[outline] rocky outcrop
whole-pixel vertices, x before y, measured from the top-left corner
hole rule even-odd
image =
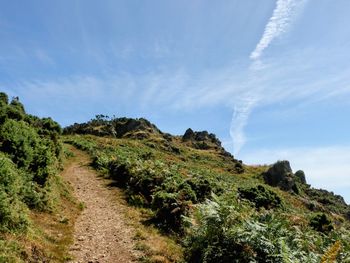
[[[115,118],[111,120],[98,116],[87,123],[78,124],[76,123],[72,125],[65,128],[64,131],[65,134],[90,134],[98,136],[109,136],[119,138],[125,137],[130,138],[141,139],[148,138],[152,134],[163,134],[154,124],[143,118]]]
[[[300,170],[299,170],[295,173],[295,177],[297,177],[302,184],[306,184],[306,177],[304,171]]]
[[[112,119],[111,123],[114,128],[116,132],[116,137],[122,137],[128,133],[133,132],[131,133],[140,132],[147,133],[152,134],[150,133],[160,134],[161,132],[156,126],[147,120],[143,118],[136,119],[130,118],[118,118],[113,120]]]
[[[193,130],[189,128],[182,137],[182,141],[185,142],[189,142],[190,145],[195,148],[200,149],[209,149],[213,148],[216,149],[220,149],[222,148],[221,143],[221,141],[217,138],[215,134],[211,133],[209,133],[206,131],[200,131],[198,132]]]
[[[266,183],[272,186],[278,187],[285,191],[292,191],[296,193],[300,193],[299,192],[297,185],[297,181],[298,182],[306,183],[305,176],[304,172],[300,171],[297,172],[297,175],[293,174],[289,161],[278,161],[264,173],[263,172],[263,177]]]
[[[216,137],[216,135],[207,131],[194,131],[189,127],[181,138],[184,143],[193,148],[203,150],[216,150],[222,157],[225,161],[234,162],[234,171],[241,173],[244,171],[243,165],[236,160],[232,154],[226,151],[222,145],[221,141]]]

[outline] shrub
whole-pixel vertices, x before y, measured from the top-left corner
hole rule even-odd
[[[42,119],[41,120],[41,125],[43,132],[44,133],[48,134],[53,133],[61,134],[62,132],[62,130],[59,124],[51,119],[52,118],[44,118]]]
[[[2,154],[0,154],[0,231],[3,232],[3,231],[22,230],[26,228],[28,224],[28,221],[26,215],[26,208],[21,199],[20,192],[23,185],[23,181],[11,160]]]
[[[189,215],[188,214],[189,209],[188,202],[180,199],[179,193],[170,193],[163,191],[159,191],[153,196],[152,207],[156,212],[155,217],[156,221],[163,230],[169,231],[171,230],[177,232],[183,232],[183,216]]]
[[[323,213],[319,214],[317,214],[311,218],[310,222],[310,226],[315,230],[324,233],[328,233],[334,229],[331,219],[325,214]]]
[[[116,181],[120,186],[125,188],[130,179],[131,175],[129,169],[129,168],[126,163],[120,163],[120,162],[116,160],[109,162],[109,172],[111,176],[112,179]],[[97,160],[96,163],[97,164],[98,164]]]
[[[9,103],[9,99],[7,94],[3,92],[0,92],[0,103],[7,105]]]
[[[35,148],[39,141],[39,138],[34,129],[28,126],[25,122],[21,121],[17,122],[13,120],[7,120],[2,126],[0,130],[0,141],[2,141],[1,150],[6,153],[10,155],[12,160],[20,167],[28,168],[29,165],[33,159],[33,148]]]
[[[29,167],[29,169],[34,175],[34,181],[40,184],[40,185],[44,185],[47,179],[51,172],[51,168],[54,163],[54,159],[53,155],[48,146],[47,147],[44,143],[40,143],[34,150],[33,157],[34,157]]]
[[[274,192],[268,189],[261,185],[259,185],[255,187],[245,188],[239,188],[238,191],[241,198],[246,199],[254,203],[255,207],[258,208],[264,207],[265,209],[269,209],[281,207],[282,205],[282,201],[280,197]]]
[[[12,107],[13,108],[14,108],[18,110],[22,113],[25,114],[25,110],[23,104],[20,102],[18,97],[14,97],[11,101],[10,104]]]
[[[26,213],[26,208],[24,204],[18,199],[18,196],[9,196],[4,189],[0,189],[0,232],[9,231],[22,231],[26,229],[28,225],[28,221]]]
[[[209,198],[213,190],[210,182],[205,178],[197,176],[196,176],[187,180],[187,182],[195,193],[197,202],[202,202]]]

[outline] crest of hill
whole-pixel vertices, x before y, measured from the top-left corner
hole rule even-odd
[[[170,142],[179,136],[174,136],[168,133],[164,133],[155,125],[146,119],[144,118],[129,118],[125,117],[119,118],[110,118],[104,115],[97,115],[95,118],[85,123],[76,123],[65,128],[63,133],[67,135],[72,134],[88,134],[98,136],[103,136],[119,138],[147,139],[153,137],[158,137]],[[183,136],[180,136],[181,142],[190,147],[201,150],[214,150],[219,152],[223,156],[229,158],[234,159],[232,155],[223,148],[220,140],[216,136],[216,135],[207,131],[194,131],[188,128]]]
[[[64,134],[89,134],[99,136],[109,136],[117,138],[130,138],[141,139],[150,137],[152,135],[159,135],[163,134],[156,126],[147,120],[143,118],[115,118],[111,119],[107,116],[101,115],[97,115],[96,117],[88,122],[84,123],[76,123],[65,128],[64,130]]]

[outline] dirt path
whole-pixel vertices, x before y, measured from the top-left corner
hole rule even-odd
[[[74,243],[70,250],[75,259],[70,262],[99,263],[105,262],[112,263],[119,263],[137,262],[137,252],[133,249],[134,243],[132,239],[133,235],[133,229],[125,223],[124,213],[126,206],[117,202],[116,196],[120,195],[119,190],[112,187],[108,187],[108,181],[99,177],[88,165],[90,161],[89,157],[83,152],[73,149],[75,156],[73,160],[65,171],[63,176],[72,186],[79,201],[83,202],[85,207],[82,213],[76,222],[75,229]]]

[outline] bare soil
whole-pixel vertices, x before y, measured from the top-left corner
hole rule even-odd
[[[88,263],[100,263],[104,262],[113,263],[121,263],[136,262],[139,257],[139,251],[134,250],[135,241],[133,240],[134,234],[134,229],[125,222],[125,217],[126,205],[118,201],[117,197],[120,196],[120,190],[114,187],[109,186],[110,181],[103,178],[89,167],[90,159],[88,155],[75,149],[72,149],[75,156],[63,176],[71,185],[78,200],[84,205],[84,209],[76,222],[75,227],[74,242],[70,249],[70,251],[74,258],[71,262]]]

